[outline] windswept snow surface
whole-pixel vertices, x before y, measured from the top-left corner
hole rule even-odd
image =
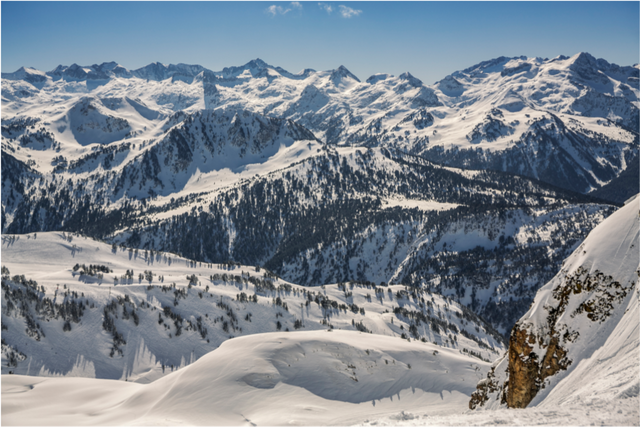
[[[324,331],[258,334],[230,340],[192,365],[147,385],[90,379],[2,376],[2,425],[98,425],[111,424],[134,425],[148,424],[155,425],[346,425],[360,422],[371,417],[381,417],[401,411],[429,410],[433,413],[442,415],[463,410],[476,382],[487,369],[487,363],[472,359],[454,350],[416,341],[409,342],[390,337],[336,330]]]
[[[587,403],[579,403],[567,405],[550,405],[544,408],[536,407],[521,409],[499,409],[487,411],[477,411],[467,410],[451,415],[442,415],[434,411],[422,411],[417,412],[405,411],[382,417],[371,417],[359,425],[366,426],[394,426],[398,425],[409,426],[494,426],[498,425],[513,426],[615,426],[636,426],[640,424],[640,419],[637,400],[611,402],[599,401]]]

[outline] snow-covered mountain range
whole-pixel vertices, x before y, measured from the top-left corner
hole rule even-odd
[[[158,128],[147,122],[179,112],[190,113],[206,109],[241,110],[294,121],[310,130],[321,140],[332,145],[341,144],[396,148],[453,166],[507,171],[532,177],[580,192],[587,192],[605,185],[625,170],[638,157],[639,66],[622,67],[582,52],[574,56],[549,59],[520,57],[510,58],[502,57],[455,72],[430,87],[408,73],[397,76],[378,74],[361,81],[343,66],[329,71],[304,70],[296,75],[257,59],[244,65],[215,72],[196,65],[167,65],[156,63],[131,71],[113,62],[90,66],[59,66],[49,73],[24,67],[13,73],[2,73],[3,126],[28,117],[58,124],[48,129],[57,140],[64,140],[65,131],[81,144],[90,137],[94,143],[109,143],[127,136],[132,142],[159,137]],[[83,109],[83,103],[92,103],[97,115],[85,115],[85,120],[73,120],[71,110]],[[111,98],[135,99],[123,104]]]
[[[148,423],[241,424],[404,422],[419,419],[400,411],[419,411],[427,403],[435,415],[467,408],[473,390],[472,407],[535,407],[550,414],[562,403],[574,406],[596,389],[615,400],[621,423],[629,419],[622,397],[637,399],[638,383],[624,382],[637,354],[637,199],[616,210],[638,188],[639,66],[621,67],[582,53],[554,58],[498,58],[458,71],[429,87],[410,74],[372,76],[362,81],[342,66],[330,71],[303,70],[298,75],[259,60],[214,72],[197,65],[155,63],[133,71],[113,62],[90,66],[60,66],[48,73],[28,68],[2,74],[2,365],[3,381],[3,422],[42,424],[44,412],[24,412],[24,399],[42,408],[53,405],[56,424]],[[64,404],[79,388],[85,392],[81,409]],[[611,359],[622,369],[588,377],[583,372],[608,369]],[[469,423],[483,423],[482,415],[468,411]],[[76,380],[32,377],[89,377]]]

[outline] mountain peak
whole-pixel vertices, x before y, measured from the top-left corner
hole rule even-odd
[[[370,84],[374,84],[380,81],[383,81],[393,76],[389,74],[383,73],[378,73],[369,77],[366,81],[366,82]]]
[[[580,52],[572,57],[571,59],[573,59],[573,63],[576,64],[584,66],[591,66],[596,67],[597,63],[596,58],[587,52]]]
[[[245,63],[245,67],[250,68],[259,68],[259,69],[271,67],[271,66],[259,58],[249,61],[246,65]]]
[[[503,66],[510,61],[518,59],[521,60],[525,60],[529,59],[525,56],[513,57],[500,56],[500,57],[485,61],[483,61],[471,67],[462,70],[462,73],[469,74],[490,72],[501,71]]]
[[[51,74],[53,75],[61,73],[66,69],[69,67],[61,64],[59,65],[49,72],[46,74]]]
[[[236,77],[246,71],[249,70],[252,76],[256,77],[260,73],[269,68],[277,70],[278,72],[282,72],[286,73],[286,71],[278,67],[274,67],[268,64],[260,58],[257,58],[250,61],[243,65],[239,66],[235,66],[227,67],[223,68],[222,73],[226,78],[232,77]]]
[[[2,78],[10,80],[24,80],[32,84],[39,83],[46,81],[46,74],[38,70],[31,67],[23,67],[25,66],[19,68],[19,69],[12,73],[2,73]]]
[[[415,77],[408,72],[405,72],[399,76],[399,79],[404,80],[410,83],[412,86],[417,87],[421,86],[423,83],[421,80]]]
[[[350,78],[358,82],[360,82],[360,80],[344,66],[340,65],[337,69],[333,70],[331,74],[331,80],[335,82],[336,81],[341,80],[344,78]]]

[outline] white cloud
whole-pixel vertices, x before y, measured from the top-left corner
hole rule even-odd
[[[357,10],[343,5],[339,5],[340,13],[343,18],[351,18],[351,17],[360,15],[362,12],[362,10]]]
[[[302,10],[302,5],[300,2],[294,1],[295,2],[291,2],[291,8],[286,9],[280,6],[272,5],[268,7],[265,11],[265,12],[274,16],[279,15],[277,14],[283,15],[287,14],[287,13],[292,11],[293,9]]]
[[[330,14],[333,10],[333,8],[331,5],[324,3],[321,2],[317,5],[322,9],[326,11],[326,12]]]

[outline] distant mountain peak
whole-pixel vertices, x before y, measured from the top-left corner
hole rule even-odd
[[[246,65],[245,63],[245,67],[258,68],[274,68],[268,64],[260,58],[256,58],[256,59],[249,61]]]
[[[366,81],[366,82],[370,84],[374,84],[380,81],[383,81],[394,76],[384,73],[378,73],[369,77]]]
[[[341,80],[345,78],[350,78],[358,82],[360,82],[360,80],[344,66],[340,65],[337,69],[333,70],[330,77],[332,81]]]
[[[493,71],[492,69],[495,67],[500,67],[512,60],[516,59],[525,60],[529,59],[525,56],[511,57],[500,56],[500,57],[485,61],[483,61],[471,67],[462,70],[462,73],[469,74],[480,72]]]
[[[590,54],[586,52],[581,52],[573,56],[573,64],[576,64],[581,66],[585,66],[597,68],[597,61],[595,57]]]
[[[423,82],[419,79],[415,77],[408,72],[404,72],[406,73],[402,73],[399,77],[399,79],[404,80],[410,83],[413,87],[418,87],[423,85]]]
[[[227,67],[223,68],[222,73],[226,78],[236,77],[244,72],[248,70],[254,78],[255,77],[264,76],[264,72],[268,69],[272,69],[276,71],[281,74],[289,74],[287,71],[279,67],[275,67],[267,63],[259,58],[257,58],[250,61],[243,65],[239,66],[235,66]]]

